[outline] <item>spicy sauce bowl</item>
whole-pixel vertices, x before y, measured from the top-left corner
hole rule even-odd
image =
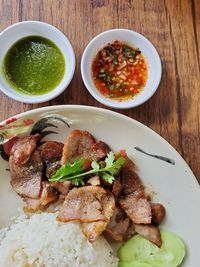
[[[155,48],[149,40],[148,40],[142,35],[136,32],[126,29],[114,29],[103,32],[92,39],[85,49],[82,57],[81,64],[81,72],[83,81],[86,87],[90,93],[96,100],[105,105],[113,108],[124,109],[136,107],[142,104],[152,97],[159,85],[161,78],[162,70],[161,61],[159,56]],[[121,101],[107,97],[100,93],[96,87],[93,80],[92,73],[92,64],[96,56],[101,49],[105,47],[108,43],[112,43],[117,40],[124,43],[134,48],[138,48],[141,52],[146,62],[148,71],[147,76],[147,80],[145,85],[141,92],[134,96],[133,98]]]
[[[37,21],[24,21],[12,25],[0,33],[0,90],[8,96],[17,101],[25,103],[40,103],[48,101],[56,97],[62,93],[67,87],[71,81],[73,77],[75,69],[75,57],[73,49],[67,37],[59,30],[55,27],[49,24],[43,22]],[[47,39],[55,45],[61,52],[65,62],[65,68],[64,73],[61,80],[48,92],[36,95],[26,94],[22,92],[17,90],[12,86],[8,82],[4,77],[3,68],[3,63],[6,55],[10,48],[16,43],[24,38],[32,36],[37,37],[41,37]]]

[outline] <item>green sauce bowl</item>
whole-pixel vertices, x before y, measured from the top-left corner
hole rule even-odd
[[[15,100],[25,103],[40,103],[48,101],[58,96],[67,88],[73,77],[75,69],[75,57],[73,49],[68,39],[60,30],[49,24],[37,21],[24,21],[10,26],[0,33],[0,44],[1,48],[0,53],[0,90],[8,96]],[[24,56],[26,52],[28,56]]]

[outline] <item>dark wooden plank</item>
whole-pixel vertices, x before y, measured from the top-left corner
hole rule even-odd
[[[181,153],[185,159],[189,163],[200,182],[200,167],[197,163],[199,155],[200,149],[199,121],[200,115],[199,117],[200,81],[198,78],[200,74],[198,62],[198,52],[196,26],[196,16],[194,16],[194,3],[191,1],[166,1],[171,23],[171,31],[173,43],[174,55],[176,63],[176,76],[177,84],[176,88],[177,92],[177,110],[179,119],[178,122],[179,127],[178,128],[179,142],[181,142]]]

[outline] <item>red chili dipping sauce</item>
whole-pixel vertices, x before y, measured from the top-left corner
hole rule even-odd
[[[117,40],[112,43],[110,43],[98,52],[92,63],[92,75],[93,81],[96,87],[100,92],[100,93],[106,97],[121,101],[129,100],[139,93],[140,93],[146,84],[148,71],[147,68],[147,64],[140,50],[132,47],[123,42],[117,41]]]

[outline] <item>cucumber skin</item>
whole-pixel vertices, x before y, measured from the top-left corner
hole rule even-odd
[[[151,265],[146,263],[134,262],[136,261],[132,262],[121,262],[120,260],[118,267],[155,267]]]

